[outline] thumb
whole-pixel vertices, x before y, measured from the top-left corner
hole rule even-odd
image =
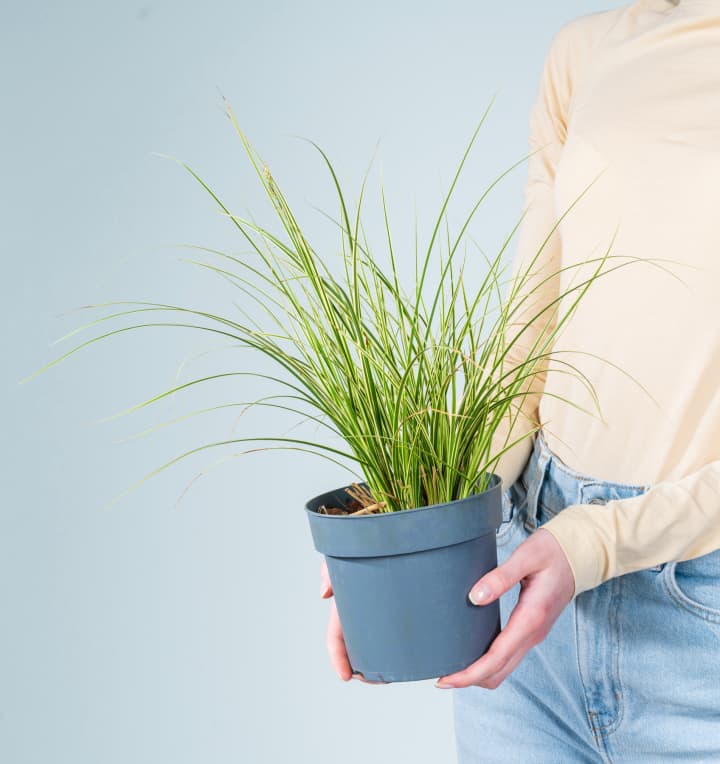
[[[522,579],[537,568],[535,556],[524,543],[514,550],[507,561],[488,572],[475,583],[468,595],[471,602],[476,605],[488,605],[509,590]]]

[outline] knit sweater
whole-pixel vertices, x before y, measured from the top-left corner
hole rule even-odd
[[[553,356],[525,400],[511,436],[540,423],[549,447],[565,464],[582,476],[647,488],[640,496],[568,507],[543,525],[558,540],[573,570],[576,595],[612,577],[671,561],[692,559],[720,549],[720,0],[639,0],[621,7],[577,17],[558,29],[549,45],[530,119],[530,150],[524,215],[519,232],[513,272],[540,251],[539,267],[555,275],[536,292],[549,304],[591,260],[608,252],[626,265],[597,277],[553,343]],[[497,469],[507,487],[518,477],[532,447],[528,438],[504,454]],[[516,361],[543,329],[538,323],[513,352]],[[496,443],[507,443],[508,426],[496,432]]]

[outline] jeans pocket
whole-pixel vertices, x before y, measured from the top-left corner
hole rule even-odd
[[[668,593],[677,604],[703,618],[720,624],[720,549],[691,560],[667,563],[663,572]]]

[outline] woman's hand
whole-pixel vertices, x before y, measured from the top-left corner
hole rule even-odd
[[[327,630],[327,648],[331,663],[338,676],[344,681],[354,678],[369,684],[384,684],[384,682],[372,682],[365,680],[360,673],[353,674],[347,654],[343,634],[334,598],[330,604],[331,608]],[[322,559],[321,566],[321,597],[326,598],[332,597],[333,592],[325,558]]]
[[[435,686],[442,688],[457,688],[475,685],[490,689],[496,689],[519,663],[527,652],[546,637],[565,606],[571,601],[574,594],[574,578],[568,561],[560,545],[549,531],[539,528],[516,548],[506,562],[490,571],[478,580],[471,590],[470,599],[480,606],[491,603],[519,582],[521,587],[518,601],[505,627],[482,657],[462,671],[439,678]]]
[[[327,648],[331,663],[335,671],[344,682],[352,678],[352,672],[345,648],[345,644],[334,598],[330,604],[331,608],[327,631]],[[323,557],[321,564],[321,597],[326,598],[332,597],[333,593],[326,562]]]

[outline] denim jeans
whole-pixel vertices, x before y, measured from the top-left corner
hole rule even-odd
[[[650,764],[685,762],[720,764],[720,550],[689,561],[666,563],[610,579],[597,587],[581,593],[564,609],[545,640],[530,650],[509,677],[494,691],[476,686],[452,690],[458,764],[589,764],[605,763]],[[564,508],[574,504],[598,504],[643,493],[649,488],[603,481],[575,472],[553,455],[539,431],[523,475],[503,493],[503,522],[497,533],[498,563],[502,563],[533,531]],[[519,584],[500,598],[502,627],[506,624],[519,593]]]

